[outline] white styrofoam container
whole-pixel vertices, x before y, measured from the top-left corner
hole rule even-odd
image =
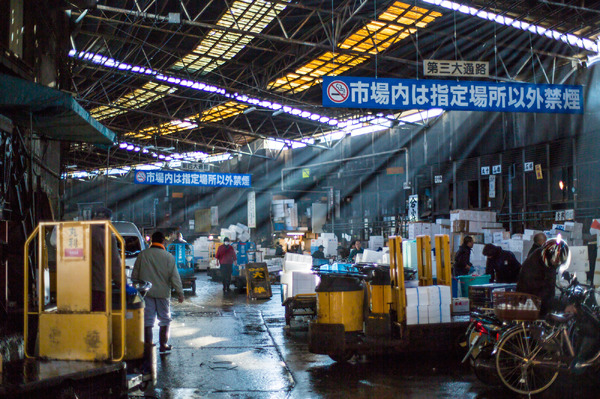
[[[287,295],[283,300],[301,294],[313,294],[318,283],[318,276],[317,276],[310,272],[296,271],[290,272],[282,272],[280,276],[280,282],[287,285]]]
[[[407,325],[428,324],[428,306],[424,305],[425,306],[407,306],[406,311]]]
[[[427,287],[417,287],[415,288],[406,288],[407,306],[425,306],[429,304],[429,300]]]
[[[571,272],[582,272],[589,271],[589,267],[588,248],[587,246],[571,246],[569,248],[571,256],[571,262],[567,270]]]
[[[445,306],[450,304],[452,296],[451,291],[451,287],[442,285],[433,285],[435,286],[422,287],[427,289],[428,297],[428,301],[429,305],[437,305],[441,304]]]
[[[428,324],[443,323],[449,323],[451,320],[450,303],[446,304],[438,305],[431,305],[427,306],[428,312]]]

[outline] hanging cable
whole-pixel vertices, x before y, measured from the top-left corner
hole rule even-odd
[[[378,74],[378,53],[377,32],[377,28],[376,28],[374,41],[375,47],[375,77],[377,80]],[[377,2],[378,1],[374,0],[374,21],[377,21]]]
[[[335,19],[334,8],[334,1],[332,0],[331,3],[331,28],[332,50],[332,71],[335,75],[335,51],[336,39],[335,31],[334,26],[335,28],[335,22],[334,17]]]
[[[415,24],[416,47],[415,51],[416,61],[416,67],[417,71],[416,75],[417,81],[419,78],[419,33],[417,28]],[[415,1],[414,6],[415,8],[416,6],[416,0]]]
[[[534,57],[532,44],[531,33],[529,33],[530,50],[531,54],[532,71],[534,84],[537,84],[537,81],[535,72],[535,68],[534,61],[535,63]]]

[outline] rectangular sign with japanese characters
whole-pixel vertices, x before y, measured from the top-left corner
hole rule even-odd
[[[423,64],[425,76],[443,76],[466,77],[489,77],[489,62],[485,61],[460,61],[438,60],[434,60],[426,59]]]
[[[328,107],[394,109],[424,109],[439,108],[448,110],[514,112],[557,113],[583,114],[583,86],[565,85],[484,82],[474,81],[431,80],[425,79],[419,80],[407,79],[344,77],[323,77],[323,106]]]
[[[149,171],[145,170],[136,170],[134,176],[134,183],[139,184],[162,185],[196,186],[221,187],[247,188],[251,187],[251,174],[211,173],[170,171],[156,170]]]

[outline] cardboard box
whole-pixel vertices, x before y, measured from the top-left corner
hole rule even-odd
[[[465,297],[460,297],[458,298],[452,298],[452,302],[451,311],[453,314],[462,313],[467,313],[470,311],[469,304],[469,299]]]
[[[469,230],[469,221],[463,220],[453,220],[451,228],[451,232],[458,233],[464,232],[468,232]]]
[[[586,246],[571,246],[569,248],[571,255],[571,262],[567,270],[574,273],[579,272],[585,272],[589,271],[590,265],[589,266],[588,247]]]

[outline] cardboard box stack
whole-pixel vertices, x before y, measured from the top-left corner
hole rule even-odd
[[[502,224],[496,222],[496,213],[489,211],[458,210],[457,210],[451,212],[450,216],[451,226],[451,232],[456,233],[464,232],[473,233],[484,233],[484,228],[502,228]]]
[[[406,288],[407,304],[406,310],[407,314],[407,325],[422,324],[447,323],[451,320],[450,314],[451,294],[451,288],[446,286],[427,286],[429,287]]]
[[[408,224],[408,240],[415,240],[417,236],[424,235],[429,235],[433,246],[436,234],[450,234],[450,229],[449,225],[445,225],[436,223],[431,223],[416,222]]]

